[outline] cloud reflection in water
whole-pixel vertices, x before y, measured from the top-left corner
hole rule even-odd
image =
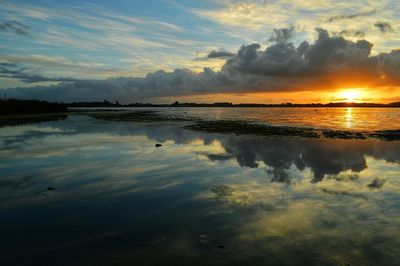
[[[137,259],[146,263],[150,257],[154,260],[180,258],[185,263],[195,256],[217,262],[220,255],[211,248],[216,244],[229,244],[227,263],[238,264],[243,256],[251,259],[264,258],[265,262],[289,264],[300,260],[306,263],[327,265],[337,262],[390,264],[399,250],[398,245],[399,206],[400,142],[332,140],[296,140],[201,133],[182,129],[178,124],[146,124],[98,121],[82,116],[71,116],[67,120],[24,127],[1,129],[0,169],[2,176],[0,183],[0,209],[9,217],[0,224],[11,228],[5,239],[13,234],[16,240],[8,242],[9,255],[16,251],[19,225],[38,232],[27,238],[22,250],[30,250],[39,235],[48,246],[55,241],[54,250],[64,250],[76,245],[89,246],[88,254],[107,254],[117,260],[113,255],[99,249],[95,243],[103,243],[108,250],[116,250],[119,259]],[[66,230],[54,239],[49,238],[40,224],[48,225],[49,229]],[[46,221],[28,214],[51,208],[51,216],[45,215]],[[13,216],[18,210],[24,210],[29,224]],[[199,246],[199,236],[207,233],[209,246]],[[55,192],[37,195],[48,186],[57,187]],[[73,227],[82,217],[86,218],[81,231]],[[163,142],[163,147],[155,148],[153,144]],[[133,251],[120,253],[119,247]],[[149,256],[155,250],[159,256]]]

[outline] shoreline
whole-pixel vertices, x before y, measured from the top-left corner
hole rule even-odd
[[[7,126],[13,126],[50,121],[54,121],[66,119],[70,115],[85,115],[98,120],[108,121],[123,122],[157,123],[170,122],[185,122],[185,124],[180,126],[185,129],[201,132],[210,133],[245,135],[299,139],[331,139],[360,140],[377,139],[383,141],[400,141],[400,129],[363,131],[361,130],[347,130],[294,126],[269,125],[265,123],[259,123],[236,120],[208,120],[192,117],[181,117],[172,115],[168,115],[152,111],[115,112],[99,110],[93,111],[88,110],[81,112],[32,114],[25,114],[0,116],[0,127]]]

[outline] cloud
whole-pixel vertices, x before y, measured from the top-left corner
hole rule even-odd
[[[218,51],[214,50],[210,52],[207,56],[207,58],[215,59],[216,58],[227,58],[232,57],[236,54],[226,51],[222,50]]]
[[[60,56],[34,55],[24,55],[11,54],[7,55],[0,55],[0,66],[1,70],[0,73],[4,78],[6,74],[11,74],[12,71],[17,71],[20,73],[13,73],[18,75],[13,76],[7,75],[11,78],[19,79],[25,82],[40,82],[30,78],[25,79],[28,76],[41,76],[41,81],[58,81],[65,80],[65,78],[54,78],[57,77],[69,77],[73,76],[76,79],[83,78],[100,77],[107,76],[105,77],[127,75],[130,73],[122,71],[118,68],[111,68],[107,65],[101,63],[86,61],[71,60]],[[23,73],[24,79],[19,78]]]
[[[370,55],[373,44],[365,40],[351,41],[339,36],[330,36],[326,29],[316,28],[317,37],[313,44],[305,41],[296,46],[291,42],[287,41],[274,43],[263,50],[260,44],[255,43],[242,46],[232,57],[227,59],[220,71],[215,71],[209,68],[204,68],[202,72],[197,73],[187,69],[177,69],[171,72],[161,71],[152,72],[143,77],[114,78],[103,80],[80,80],[60,79],[60,84],[46,87],[7,89],[7,96],[19,98],[35,98],[47,100],[68,101],[84,101],[110,99],[126,102],[150,100],[158,97],[162,97],[224,93],[271,92],[315,90],[334,88],[346,86],[367,87],[400,86],[400,50],[374,55]],[[35,79],[31,77],[20,76],[21,80],[28,82]],[[17,77],[25,73],[9,73]]]
[[[6,63],[0,62],[0,77],[5,78],[10,78],[17,79],[23,82],[28,83],[47,82],[51,81],[60,82],[65,82],[74,81],[77,79],[69,78],[60,78],[58,77],[54,78],[46,77],[42,75],[34,73],[29,68],[21,67],[18,64],[14,63]]]
[[[271,181],[289,183],[296,177],[290,169],[295,168],[301,171],[312,170],[312,182],[319,182],[325,178],[332,179],[338,182],[350,182],[357,175],[370,167],[371,157],[375,160],[383,160],[388,163],[400,165],[400,142],[380,142],[378,146],[376,142],[364,141],[331,141],[322,139],[318,141],[310,140],[297,140],[267,139],[251,136],[246,137],[229,134],[206,134],[181,128],[174,125],[166,124],[155,127],[144,127],[128,123],[124,123],[118,126],[106,123],[99,127],[91,127],[84,123],[77,123],[72,131],[68,123],[49,123],[51,131],[45,128],[41,131],[33,130],[25,131],[20,134],[14,134],[8,138],[6,142],[5,151],[13,148],[17,148],[25,143],[21,139],[39,146],[40,140],[51,135],[67,136],[76,134],[97,133],[105,133],[118,136],[121,141],[126,136],[146,135],[147,138],[156,142],[162,142],[171,141],[177,144],[188,144],[200,141],[205,145],[212,145],[217,141],[223,149],[213,153],[197,152],[212,161],[224,161],[234,159],[241,167],[258,168],[263,168],[267,165],[267,175],[271,177]],[[32,155],[27,152],[17,154],[17,156],[28,157]],[[372,180],[372,184],[377,182]]]
[[[12,31],[16,34],[21,35],[28,35],[28,31],[30,27],[24,24],[17,21],[8,21],[0,23],[0,30],[5,31]]]
[[[359,173],[368,168],[366,157],[370,156],[376,159],[383,159],[387,162],[398,162],[400,156],[394,152],[396,148],[389,143],[385,143],[377,149],[377,147],[370,143],[360,142],[347,142],[335,143],[327,141],[321,141],[317,143],[310,141],[300,141],[262,140],[255,138],[249,138],[245,139],[232,136],[231,137],[221,138],[220,141],[227,154],[233,155],[236,158],[238,165],[253,168],[260,167],[260,161],[270,167],[267,174],[271,176],[271,181],[290,183],[292,177],[289,174],[289,170],[294,165],[298,170],[303,171],[307,168],[311,169],[313,174],[313,182],[318,182],[329,176],[335,176],[343,172],[350,170],[354,173]]]
[[[3,67],[16,67],[16,64],[12,63],[10,63],[0,62],[0,66]]]
[[[331,75],[344,74],[353,68],[362,71],[358,74],[367,74],[372,69],[369,65],[378,63],[374,59],[369,57],[372,48],[372,44],[365,40],[354,42],[347,40],[342,37],[330,36],[326,30],[317,28],[318,37],[314,44],[304,41],[296,48],[293,43],[278,43],[267,47],[264,51],[260,51],[260,44],[243,45],[239,50],[235,57],[228,59],[222,70],[228,73],[238,73],[255,75],[269,77],[321,77],[327,77]]]
[[[394,32],[394,30],[389,22],[377,22],[373,25],[376,27],[383,33]]]
[[[103,67],[104,64],[88,62],[83,62],[71,61],[63,57],[57,56],[56,57],[43,55],[28,55],[30,56],[22,55],[0,55],[0,63],[22,64],[30,64],[38,66],[48,67],[52,67],[52,68],[56,67],[69,68],[73,67],[76,68],[96,68]]]
[[[365,37],[365,32],[360,30],[348,29],[346,29],[339,32],[333,32],[333,35],[342,36],[346,36],[362,38]]]
[[[338,20],[351,19],[359,17],[362,17],[369,16],[374,14],[379,10],[375,9],[371,9],[373,10],[358,13],[348,14],[338,15],[332,16],[326,19],[327,22],[333,22]]]
[[[114,78],[103,80],[72,80],[68,82],[61,82],[57,85],[45,86],[38,86],[31,88],[22,88],[8,89],[7,94],[9,98],[35,99],[40,99],[54,101],[80,101],[105,100],[103,99],[118,100],[124,102],[139,101],[160,96],[171,96],[210,93],[217,87],[222,84],[226,84],[222,75],[206,68],[202,73],[196,73],[186,69],[178,69],[168,73],[163,70],[148,74],[143,78],[126,77]]]
[[[292,27],[286,28],[277,29],[273,29],[273,32],[271,36],[268,40],[268,41],[278,43],[284,43],[288,41],[292,38],[294,37],[295,29],[293,26]]]

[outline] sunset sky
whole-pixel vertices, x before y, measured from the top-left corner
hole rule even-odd
[[[391,102],[400,101],[400,5],[398,0],[337,1],[333,0],[256,0],[252,1],[218,0],[187,1],[181,0],[153,0],[53,1],[49,0],[9,1],[0,0],[0,91],[2,97],[59,101],[101,101],[105,99],[112,101],[168,103],[173,101],[208,102],[224,101],[261,103],[353,101],[358,102]]]

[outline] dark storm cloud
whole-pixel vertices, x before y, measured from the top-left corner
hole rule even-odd
[[[326,30],[317,28],[318,37],[314,44],[310,44],[304,40],[297,48],[293,43],[280,43],[267,47],[264,51],[260,51],[260,44],[243,45],[239,50],[235,57],[228,59],[226,63],[223,67],[223,71],[230,73],[240,73],[265,76],[270,77],[290,77],[301,76],[306,77],[311,75],[315,76],[318,72],[319,76],[343,72],[356,68],[365,72],[372,70],[369,65],[375,65],[377,62],[369,57],[372,48],[372,44],[365,40],[354,42],[347,40],[342,37],[331,37]]]
[[[228,58],[233,56],[236,54],[226,51],[222,50],[218,51],[214,51],[216,50],[212,51],[207,55],[207,58],[213,59],[216,58]]]
[[[187,69],[177,69],[172,72],[159,71],[147,74],[144,78],[115,78],[103,80],[87,80],[59,79],[60,83],[49,87],[22,88],[8,89],[6,94],[10,97],[30,99],[29,98],[62,101],[87,101],[108,99],[124,102],[151,100],[155,97],[207,94],[228,92],[235,93],[282,91],[292,91],[310,89],[333,88],[339,81],[341,86],[400,86],[400,50],[395,50],[389,53],[382,53],[374,56],[370,55],[373,44],[365,40],[351,41],[341,36],[331,36],[325,29],[316,28],[317,39],[312,43],[305,41],[296,46],[291,42],[285,41],[276,42],[265,49],[261,49],[261,45],[256,43],[242,46],[233,57],[227,59],[220,72],[206,67],[200,74]],[[27,82],[31,82],[41,77],[27,76],[23,73],[3,73]],[[56,82],[58,79],[49,79]]]
[[[333,22],[339,20],[347,19],[351,19],[359,17],[368,16],[375,14],[378,10],[376,9],[372,9],[372,10],[364,12],[349,14],[345,14],[332,16],[326,19],[328,20],[325,21],[329,22]]]
[[[284,43],[288,41],[293,37],[294,37],[295,29],[293,26],[289,28],[273,29],[273,32],[271,36],[268,40],[268,41],[278,43]]]
[[[143,78],[114,78],[103,80],[72,80],[68,82],[60,82],[59,84],[50,86],[37,86],[33,88],[16,88],[7,90],[7,94],[9,98],[33,99],[38,99],[54,101],[101,101],[105,99],[114,100],[118,100],[122,102],[127,102],[152,98],[159,96],[169,96],[195,94],[201,94],[207,92],[212,92],[210,88],[214,89],[222,84],[228,84],[223,75],[206,68],[202,73],[196,73],[186,69],[178,69],[172,72],[159,71],[149,74]]]
[[[388,22],[378,22],[373,25],[378,28],[382,33],[394,32],[394,31],[390,23]]]
[[[0,23],[0,30],[7,31],[11,31],[17,34],[22,35],[28,35],[28,31],[30,27],[24,24],[17,21],[8,21]]]

